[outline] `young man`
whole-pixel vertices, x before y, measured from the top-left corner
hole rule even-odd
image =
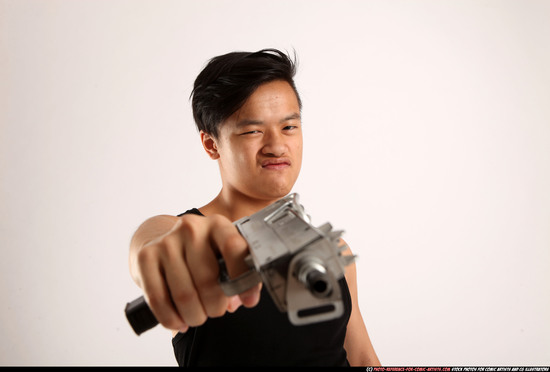
[[[345,315],[338,319],[302,326],[293,326],[286,315],[279,312],[267,292],[260,284],[237,296],[226,297],[218,284],[218,254],[224,258],[230,276],[235,277],[249,269],[244,261],[248,251],[247,244],[232,222],[256,212],[288,194],[300,173],[302,153],[301,102],[294,83],[295,65],[287,55],[277,50],[269,49],[253,53],[235,52],[213,58],[196,79],[193,92],[193,112],[203,146],[209,157],[218,162],[222,181],[221,191],[210,203],[198,209],[192,209],[177,217],[164,215],[150,218],[139,227],[132,238],[130,250],[130,269],[133,279],[142,289],[152,311],[162,325],[175,331],[172,341],[178,364],[188,366],[213,365],[357,365],[362,366],[379,364],[358,307],[355,265],[347,266],[345,278],[340,281],[346,309]]]

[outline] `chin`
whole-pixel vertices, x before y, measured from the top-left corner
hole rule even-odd
[[[296,180],[296,177],[288,177],[288,175],[284,177],[268,177],[261,179],[261,182],[248,185],[249,195],[262,200],[272,200],[272,201],[280,199],[286,196],[291,192]]]
[[[282,186],[270,185],[262,188],[257,190],[257,194],[260,199],[268,199],[273,200],[282,198],[289,194],[293,187],[286,186]]]
[[[274,189],[270,194],[270,196],[275,199],[279,199],[284,197],[288,195],[291,192],[292,188],[293,187],[280,187],[282,188]]]

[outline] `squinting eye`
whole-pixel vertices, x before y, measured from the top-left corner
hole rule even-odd
[[[295,129],[298,127],[296,126],[289,125],[289,126],[284,127],[284,130],[290,130]]]
[[[255,130],[253,131],[249,131],[241,134],[241,135],[254,134],[259,133],[259,131]]]

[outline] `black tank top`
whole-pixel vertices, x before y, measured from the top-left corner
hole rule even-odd
[[[180,366],[349,366],[346,352],[343,346],[351,310],[351,298],[345,278],[339,280],[345,309],[344,315],[340,318],[318,323],[294,327],[290,322],[287,314],[279,311],[265,288],[262,289],[259,304],[252,308],[241,307],[233,313],[228,313],[218,318],[210,318],[201,326],[189,328],[187,332],[177,334],[172,340],[176,360]],[[191,209],[184,213],[202,215],[198,209]]]

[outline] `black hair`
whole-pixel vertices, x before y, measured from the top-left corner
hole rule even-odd
[[[197,128],[217,138],[219,125],[237,111],[261,84],[277,80],[282,80],[288,82],[296,94],[300,110],[302,106],[300,98],[293,79],[296,72],[296,54],[292,60],[290,56],[276,49],[265,49],[255,52],[233,52],[212,58],[197,77],[191,94],[193,115]]]

